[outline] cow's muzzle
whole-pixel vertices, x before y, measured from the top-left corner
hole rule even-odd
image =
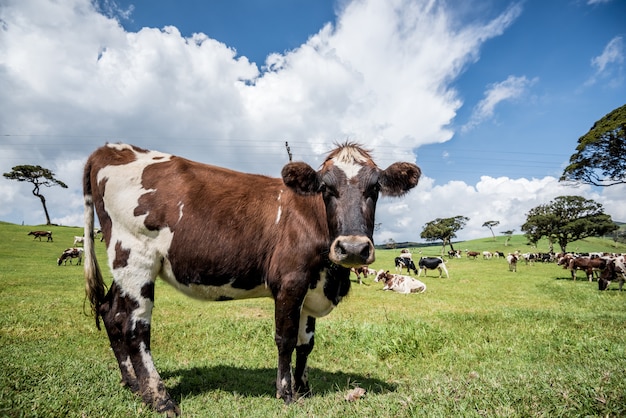
[[[347,268],[358,267],[371,264],[375,261],[375,251],[373,243],[369,238],[362,236],[348,235],[350,236],[340,236],[331,244],[329,257],[332,262]]]

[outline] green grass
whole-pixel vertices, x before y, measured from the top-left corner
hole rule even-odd
[[[329,316],[318,321],[315,349],[310,357],[310,379],[315,395],[288,406],[275,399],[276,349],[273,340],[273,304],[270,298],[205,304],[185,297],[162,282],[157,283],[152,345],[155,361],[171,394],[180,403],[184,416],[299,417],[362,417],[366,416],[491,417],[626,416],[626,292],[618,292],[615,286],[603,293],[581,276],[573,282],[568,272],[553,264],[518,265],[518,273],[509,272],[505,260],[469,260],[465,258],[447,261],[450,278],[422,277],[429,289],[422,295],[400,295],[382,291],[369,277],[360,287],[355,281],[349,297]],[[56,259],[81,231],[77,228],[53,227],[54,243],[33,241],[26,233],[35,228],[0,223],[0,416],[17,417],[152,417],[152,413],[137,397],[119,385],[119,372],[105,333],[96,330],[93,319],[83,314],[84,286],[81,267],[56,265]],[[455,248],[477,250],[530,251],[522,237],[514,237],[511,247],[503,247],[504,237],[489,238],[456,244]],[[618,251],[610,240],[593,239],[571,244],[580,251]],[[393,259],[400,251],[378,251],[374,268],[393,269]],[[348,402],[343,398],[355,385],[368,390],[358,401]],[[423,255],[438,255],[440,247],[422,248]],[[96,242],[101,262],[105,265],[104,245]]]

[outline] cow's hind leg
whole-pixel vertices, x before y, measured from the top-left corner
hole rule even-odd
[[[308,380],[308,369],[307,362],[309,354],[312,352],[314,346],[315,318],[307,315],[302,314],[300,321],[298,339],[296,347],[296,358],[294,374],[294,378],[295,394],[302,396],[310,396],[311,392]]]
[[[154,297],[154,281],[149,281],[137,289],[132,286],[128,289],[121,287],[117,282],[113,283],[107,295],[105,303],[100,307],[100,312],[122,375],[122,383],[141,396],[144,403],[151,406],[158,412],[167,413],[168,416],[180,416],[180,409],[168,394],[153,362],[150,349],[150,320]]]

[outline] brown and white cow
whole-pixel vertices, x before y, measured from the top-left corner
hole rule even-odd
[[[372,239],[378,195],[401,196],[417,185],[421,172],[415,164],[398,162],[381,171],[375,164],[368,151],[353,143],[346,143],[331,151],[318,172],[303,162],[288,163],[282,170],[282,179],[242,173],[124,144],[109,144],[96,150],[87,160],[84,174],[85,224],[85,272],[87,292],[98,327],[102,318],[125,385],[140,395],[145,403],[171,416],[179,415],[180,409],[167,392],[151,356],[150,335],[155,283],[157,275],[185,294],[199,299],[216,301],[271,296],[275,302],[275,341],[278,349],[277,396],[288,403],[310,392],[307,376],[307,358],[313,348],[316,318],[327,315],[348,293],[350,286],[350,268],[370,264],[375,258]],[[113,281],[107,293],[95,256],[94,245],[94,206],[103,232]],[[295,349],[296,355],[292,381],[291,357]]]
[[[621,292],[625,282],[626,282],[626,265],[623,257],[608,259],[606,267],[601,273],[598,279],[599,290],[606,290],[611,282],[617,281],[619,284],[619,291]]]
[[[84,249],[82,248],[72,247],[74,248],[69,248],[63,251],[62,255],[57,259],[57,263],[59,266],[62,264],[66,265],[68,260],[72,265],[72,259],[77,258],[77,265],[81,265],[81,263],[83,256]]]
[[[412,277],[399,274],[391,274],[387,271],[377,275],[376,281],[382,281],[384,284],[383,290],[390,290],[401,294],[422,293],[426,291],[426,285],[419,280]]]
[[[581,257],[570,258],[567,265],[563,266],[571,271],[572,280],[576,280],[576,274],[577,270],[581,270],[585,272],[587,277],[590,282],[593,281],[593,274],[606,268],[607,263],[607,259],[603,258],[592,258],[585,256],[579,256]]]

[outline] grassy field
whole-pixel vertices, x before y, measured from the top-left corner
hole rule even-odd
[[[314,396],[287,406],[275,398],[276,350],[273,339],[273,305],[270,299],[207,303],[188,299],[162,282],[157,283],[152,342],[153,356],[169,390],[188,417],[360,417],[379,416],[402,417],[533,417],[626,416],[626,292],[618,292],[615,285],[601,293],[581,275],[573,282],[568,272],[553,264],[518,265],[518,273],[509,272],[505,260],[463,259],[448,260],[450,278],[422,277],[428,291],[418,295],[401,295],[381,291],[382,286],[367,279],[360,287],[355,281],[350,295],[334,312],[318,321],[315,349],[310,358],[310,377]],[[53,227],[54,243],[34,241],[26,233],[37,228],[0,223],[0,417],[148,417],[155,416],[131,392],[119,386],[119,372],[104,331],[97,331],[93,319],[83,314],[84,286],[81,267],[56,265],[56,259],[82,232],[79,228]],[[456,244],[456,248],[474,250],[531,251],[520,236],[506,248],[503,236]],[[608,240],[596,239],[573,243],[570,250],[625,252]],[[393,270],[393,258],[399,250],[382,250],[373,267]],[[349,403],[344,397],[356,386],[367,390],[362,398]],[[439,254],[440,247],[413,249],[414,257]],[[97,242],[100,260],[104,264],[104,244]]]

